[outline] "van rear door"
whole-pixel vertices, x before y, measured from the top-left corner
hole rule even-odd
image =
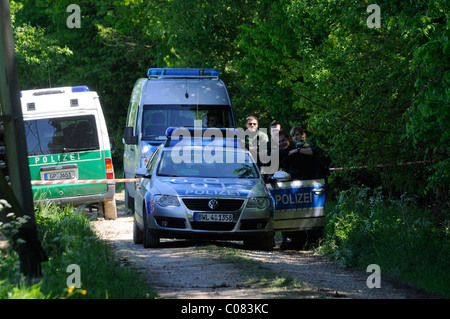
[[[105,159],[111,157],[111,152],[107,150],[101,150],[96,118],[96,114],[84,114],[84,115],[31,119],[25,120],[25,125],[31,180],[55,181],[55,185],[32,185],[35,200],[50,198],[70,197],[106,193],[108,184],[64,184],[64,181],[77,180],[106,179],[106,164]]]

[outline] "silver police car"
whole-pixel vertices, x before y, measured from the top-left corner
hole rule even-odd
[[[160,238],[170,238],[191,239],[195,238],[243,240],[245,245],[256,249],[269,250],[273,249],[273,228],[274,202],[250,153],[235,143],[228,143],[221,139],[201,138],[195,142],[195,138],[186,138],[181,140],[172,140],[169,136],[165,144],[159,146],[150,159],[146,168],[136,169],[136,176],[140,178],[136,185],[136,190],[133,235],[134,243],[143,245],[147,248],[160,246]]]

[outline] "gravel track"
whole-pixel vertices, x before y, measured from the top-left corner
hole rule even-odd
[[[146,249],[141,245],[135,245],[132,240],[133,218],[124,211],[123,192],[116,194],[118,218],[114,220],[99,218],[91,223],[98,235],[111,243],[120,262],[134,267],[148,284],[164,299],[263,299],[330,298],[379,299],[435,298],[434,296],[425,292],[383,277],[381,271],[381,288],[367,288],[366,280],[371,273],[341,266],[309,251],[280,250],[278,245],[272,252],[249,250],[244,250],[241,242],[210,242],[216,245],[229,246],[240,249],[244,256],[281,277],[290,277],[303,284],[301,287],[287,288],[269,288],[248,283],[248,277],[243,270],[245,263],[241,265],[226,258],[217,258],[213,250],[199,248],[199,242],[193,241],[171,240],[162,239],[160,249]]]

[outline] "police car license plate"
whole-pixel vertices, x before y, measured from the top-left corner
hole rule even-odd
[[[75,172],[73,171],[60,171],[58,172],[45,173],[44,175],[44,179],[47,180],[60,180],[75,179]]]
[[[201,222],[232,222],[233,220],[233,214],[229,214],[209,213],[195,213],[194,216],[194,221]]]

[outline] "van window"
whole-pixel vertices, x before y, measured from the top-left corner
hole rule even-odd
[[[230,111],[230,106],[204,105],[144,105],[142,121],[142,140],[165,140],[165,133],[167,128],[171,126],[182,127],[194,127],[194,120],[201,120],[203,127],[213,126],[216,127],[233,127],[232,123],[232,115]],[[208,125],[208,119],[213,117],[216,119],[216,125]]]
[[[83,116],[78,116],[58,118],[52,118],[32,120],[25,121],[25,130],[27,141],[28,155],[31,156],[90,150],[99,150],[99,141],[97,133],[96,123],[94,115],[85,115]]]

